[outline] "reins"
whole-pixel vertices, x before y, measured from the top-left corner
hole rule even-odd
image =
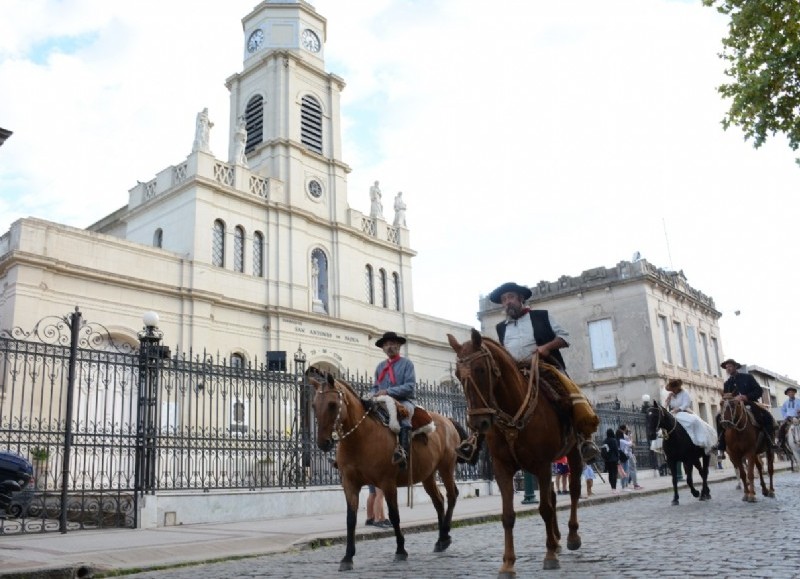
[[[519,408],[513,416],[501,409],[495,396],[495,384],[502,377],[502,373],[490,350],[485,344],[481,343],[480,349],[466,356],[457,358],[458,364],[469,365],[469,372],[462,382],[466,393],[471,390],[480,402],[482,406],[478,408],[468,408],[467,412],[468,416],[481,415],[491,415],[495,417],[495,424],[504,436],[515,462],[519,463],[514,446],[520,431],[527,426],[538,404],[539,384],[538,352],[533,355],[527,389],[523,400]],[[473,378],[471,363],[482,361],[488,369],[488,402]],[[471,430],[476,430],[470,425]]]
[[[666,408],[659,406],[657,410],[658,414],[658,417],[655,429],[655,431],[662,430],[662,440],[668,440],[670,435],[676,430],[678,422],[673,415],[672,417],[673,423],[671,430],[667,430],[667,426],[661,426],[662,421],[662,417],[665,417],[665,413],[668,412]]]
[[[734,429],[740,432],[746,428],[748,421],[747,411],[744,406],[744,403],[738,400],[726,400],[722,402],[725,406],[720,417],[720,424]],[[731,403],[735,405],[732,411],[733,416],[729,419],[725,418],[726,410],[730,407]],[[736,419],[737,409],[741,409],[741,415]]]

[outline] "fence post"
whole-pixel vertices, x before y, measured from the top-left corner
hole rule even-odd
[[[523,471],[524,489],[524,497],[520,504],[531,504],[538,502],[534,491],[538,488],[538,480],[532,474],[527,471]]]
[[[62,469],[61,509],[60,510],[59,529],[62,534],[67,533],[67,509],[69,482],[69,470],[73,428],[73,413],[78,343],[82,315],[77,307],[70,317],[70,347],[68,371],[67,396],[65,418],[65,442]]]
[[[300,344],[294,356],[296,379],[296,385],[300,389],[299,396],[299,408],[297,409],[300,419],[300,424],[301,462],[297,463],[301,468],[301,474],[304,488],[308,483],[310,467],[310,452],[309,448],[310,440],[310,426],[309,401],[305,376],[306,356],[302,349]]]
[[[140,341],[139,360],[139,388],[136,451],[136,491],[141,494],[155,492],[156,442],[156,425],[160,360],[164,357],[164,349],[160,344],[163,334],[158,328],[158,315],[154,312],[146,312],[143,317],[145,327],[138,335]]]

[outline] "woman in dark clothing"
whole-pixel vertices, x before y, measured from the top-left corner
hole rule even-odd
[[[619,444],[613,429],[609,428],[606,432],[606,437],[601,448],[609,481],[613,494],[617,494],[616,486],[618,474],[619,454]]]

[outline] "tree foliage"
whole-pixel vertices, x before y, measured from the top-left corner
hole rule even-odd
[[[746,140],[752,139],[756,149],[769,137],[781,132],[788,137],[790,147],[796,151],[800,145],[800,0],[702,0],[704,5],[715,7],[721,13],[730,16],[728,36],[722,40],[723,50],[718,56],[727,62],[725,73],[733,81],[718,87],[718,91],[732,103],[722,122],[724,129],[736,124],[742,129]]]

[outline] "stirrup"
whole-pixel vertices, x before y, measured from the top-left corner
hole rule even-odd
[[[473,458],[476,451],[476,446],[472,440],[468,439],[463,442],[456,448],[455,452],[458,458],[460,458],[466,462],[470,462]]]

